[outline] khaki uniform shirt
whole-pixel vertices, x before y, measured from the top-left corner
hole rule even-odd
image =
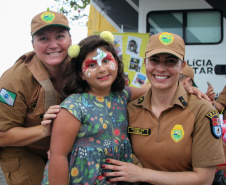
[[[223,90],[219,95],[218,99],[216,101],[224,105],[224,108],[225,106],[226,107],[226,85]],[[219,170],[223,170],[225,175],[226,175],[226,164],[222,166],[218,166],[217,169]],[[226,144],[223,140],[223,143],[224,153],[226,157]],[[226,118],[226,112],[225,110],[226,108],[225,108],[224,109],[224,121]]]
[[[33,65],[36,67],[33,67],[37,77],[42,79],[45,76],[47,76],[47,80],[49,80],[49,75],[46,70],[42,63],[38,60],[33,51],[24,55],[9,69],[4,73],[0,79],[0,131],[6,131],[14,127],[31,127],[35,126],[40,125],[43,119],[43,115],[45,112],[45,90],[34,76],[28,66]],[[50,141],[50,137],[47,137],[30,145],[24,147],[45,153],[49,149]],[[59,104],[60,100],[59,96],[55,91],[57,98],[56,103]]]
[[[223,90],[219,95],[218,99],[216,101],[224,105],[225,108],[226,106],[226,85]],[[226,112],[224,109],[224,119],[226,119]]]
[[[130,136],[134,153],[141,163],[143,167],[163,171],[191,171],[193,168],[206,167],[224,163],[224,157],[222,144],[220,123],[214,124],[215,127],[212,126],[212,120],[215,121],[219,114],[210,103],[203,99],[199,99],[195,96],[187,93],[180,82],[171,105],[164,111],[160,115],[158,119],[156,117],[152,112],[151,107],[151,89],[142,97],[133,101],[128,104],[129,122],[128,132],[131,132]]]

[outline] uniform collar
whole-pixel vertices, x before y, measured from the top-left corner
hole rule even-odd
[[[31,63],[37,62],[39,65],[48,76],[50,79],[51,77],[51,76],[49,72],[44,65],[38,58],[36,54],[35,55],[34,51],[27,53],[21,56],[17,61],[21,60],[20,59],[24,60],[25,67],[26,66],[33,64]],[[70,61],[72,59],[68,56],[66,60],[67,65]]]
[[[51,76],[48,71],[43,64],[38,58],[36,54],[32,51],[32,52],[27,53],[20,57],[20,59],[23,59],[24,61],[25,66],[33,65],[31,64],[34,63],[38,63],[38,64],[42,69],[43,71],[41,72],[45,72],[48,77],[51,78]]]
[[[187,105],[187,92],[184,88],[180,82],[179,81],[177,89],[172,102],[171,106],[178,105],[184,109]],[[152,90],[151,87],[150,87],[146,94],[137,99],[133,101],[133,105],[140,106],[144,107],[142,108],[150,109],[151,103]]]

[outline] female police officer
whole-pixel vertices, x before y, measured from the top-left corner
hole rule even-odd
[[[47,151],[49,148],[49,143],[51,128],[49,124],[41,125],[42,117],[49,106],[59,104],[61,100],[59,95],[62,84],[62,76],[68,60],[68,55],[67,51],[71,43],[71,37],[69,33],[69,26],[67,18],[63,14],[55,12],[50,11],[40,13],[33,18],[31,22],[31,32],[34,51],[27,53],[19,58],[17,62],[8,70],[2,76],[0,80],[0,164],[6,178],[8,184],[21,185],[40,185],[42,179],[45,163],[47,160]]]
[[[187,93],[179,81],[179,76],[185,65],[184,59],[185,47],[183,39],[175,34],[164,32],[151,36],[146,49],[146,74],[152,86],[146,94],[138,99],[133,101],[128,105],[129,119],[129,126],[128,131],[131,135],[131,139],[134,152],[144,168],[135,165],[126,163],[111,159],[107,159],[107,162],[115,165],[103,165],[102,168],[115,170],[115,172],[104,173],[104,176],[110,177],[109,182],[125,181],[134,182],[143,182],[153,184],[168,184],[166,185],[176,184],[191,185],[212,184],[215,172],[216,165],[224,162],[221,134],[221,127],[218,119],[218,113],[210,103],[203,99],[199,99],[195,96]]]

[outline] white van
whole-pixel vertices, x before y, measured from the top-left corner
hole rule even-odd
[[[181,36],[185,40],[186,48],[185,61],[194,69],[195,77],[195,82],[201,91],[206,92],[207,88],[207,80],[211,83],[214,88],[215,92],[219,94],[223,89],[226,84],[226,58],[224,54],[226,54],[226,42],[225,38],[226,34],[226,0],[91,0],[89,20],[87,25],[88,29],[88,34],[90,35],[96,32],[107,30],[114,32],[119,32],[123,33],[127,32],[148,33],[151,35],[164,31],[175,33]]]

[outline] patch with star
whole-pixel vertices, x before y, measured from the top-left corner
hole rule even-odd
[[[206,117],[208,117],[210,121],[211,132],[214,137],[218,139],[219,138],[222,136],[222,130],[219,117],[219,112],[216,110],[213,110],[209,111],[206,115]]]

